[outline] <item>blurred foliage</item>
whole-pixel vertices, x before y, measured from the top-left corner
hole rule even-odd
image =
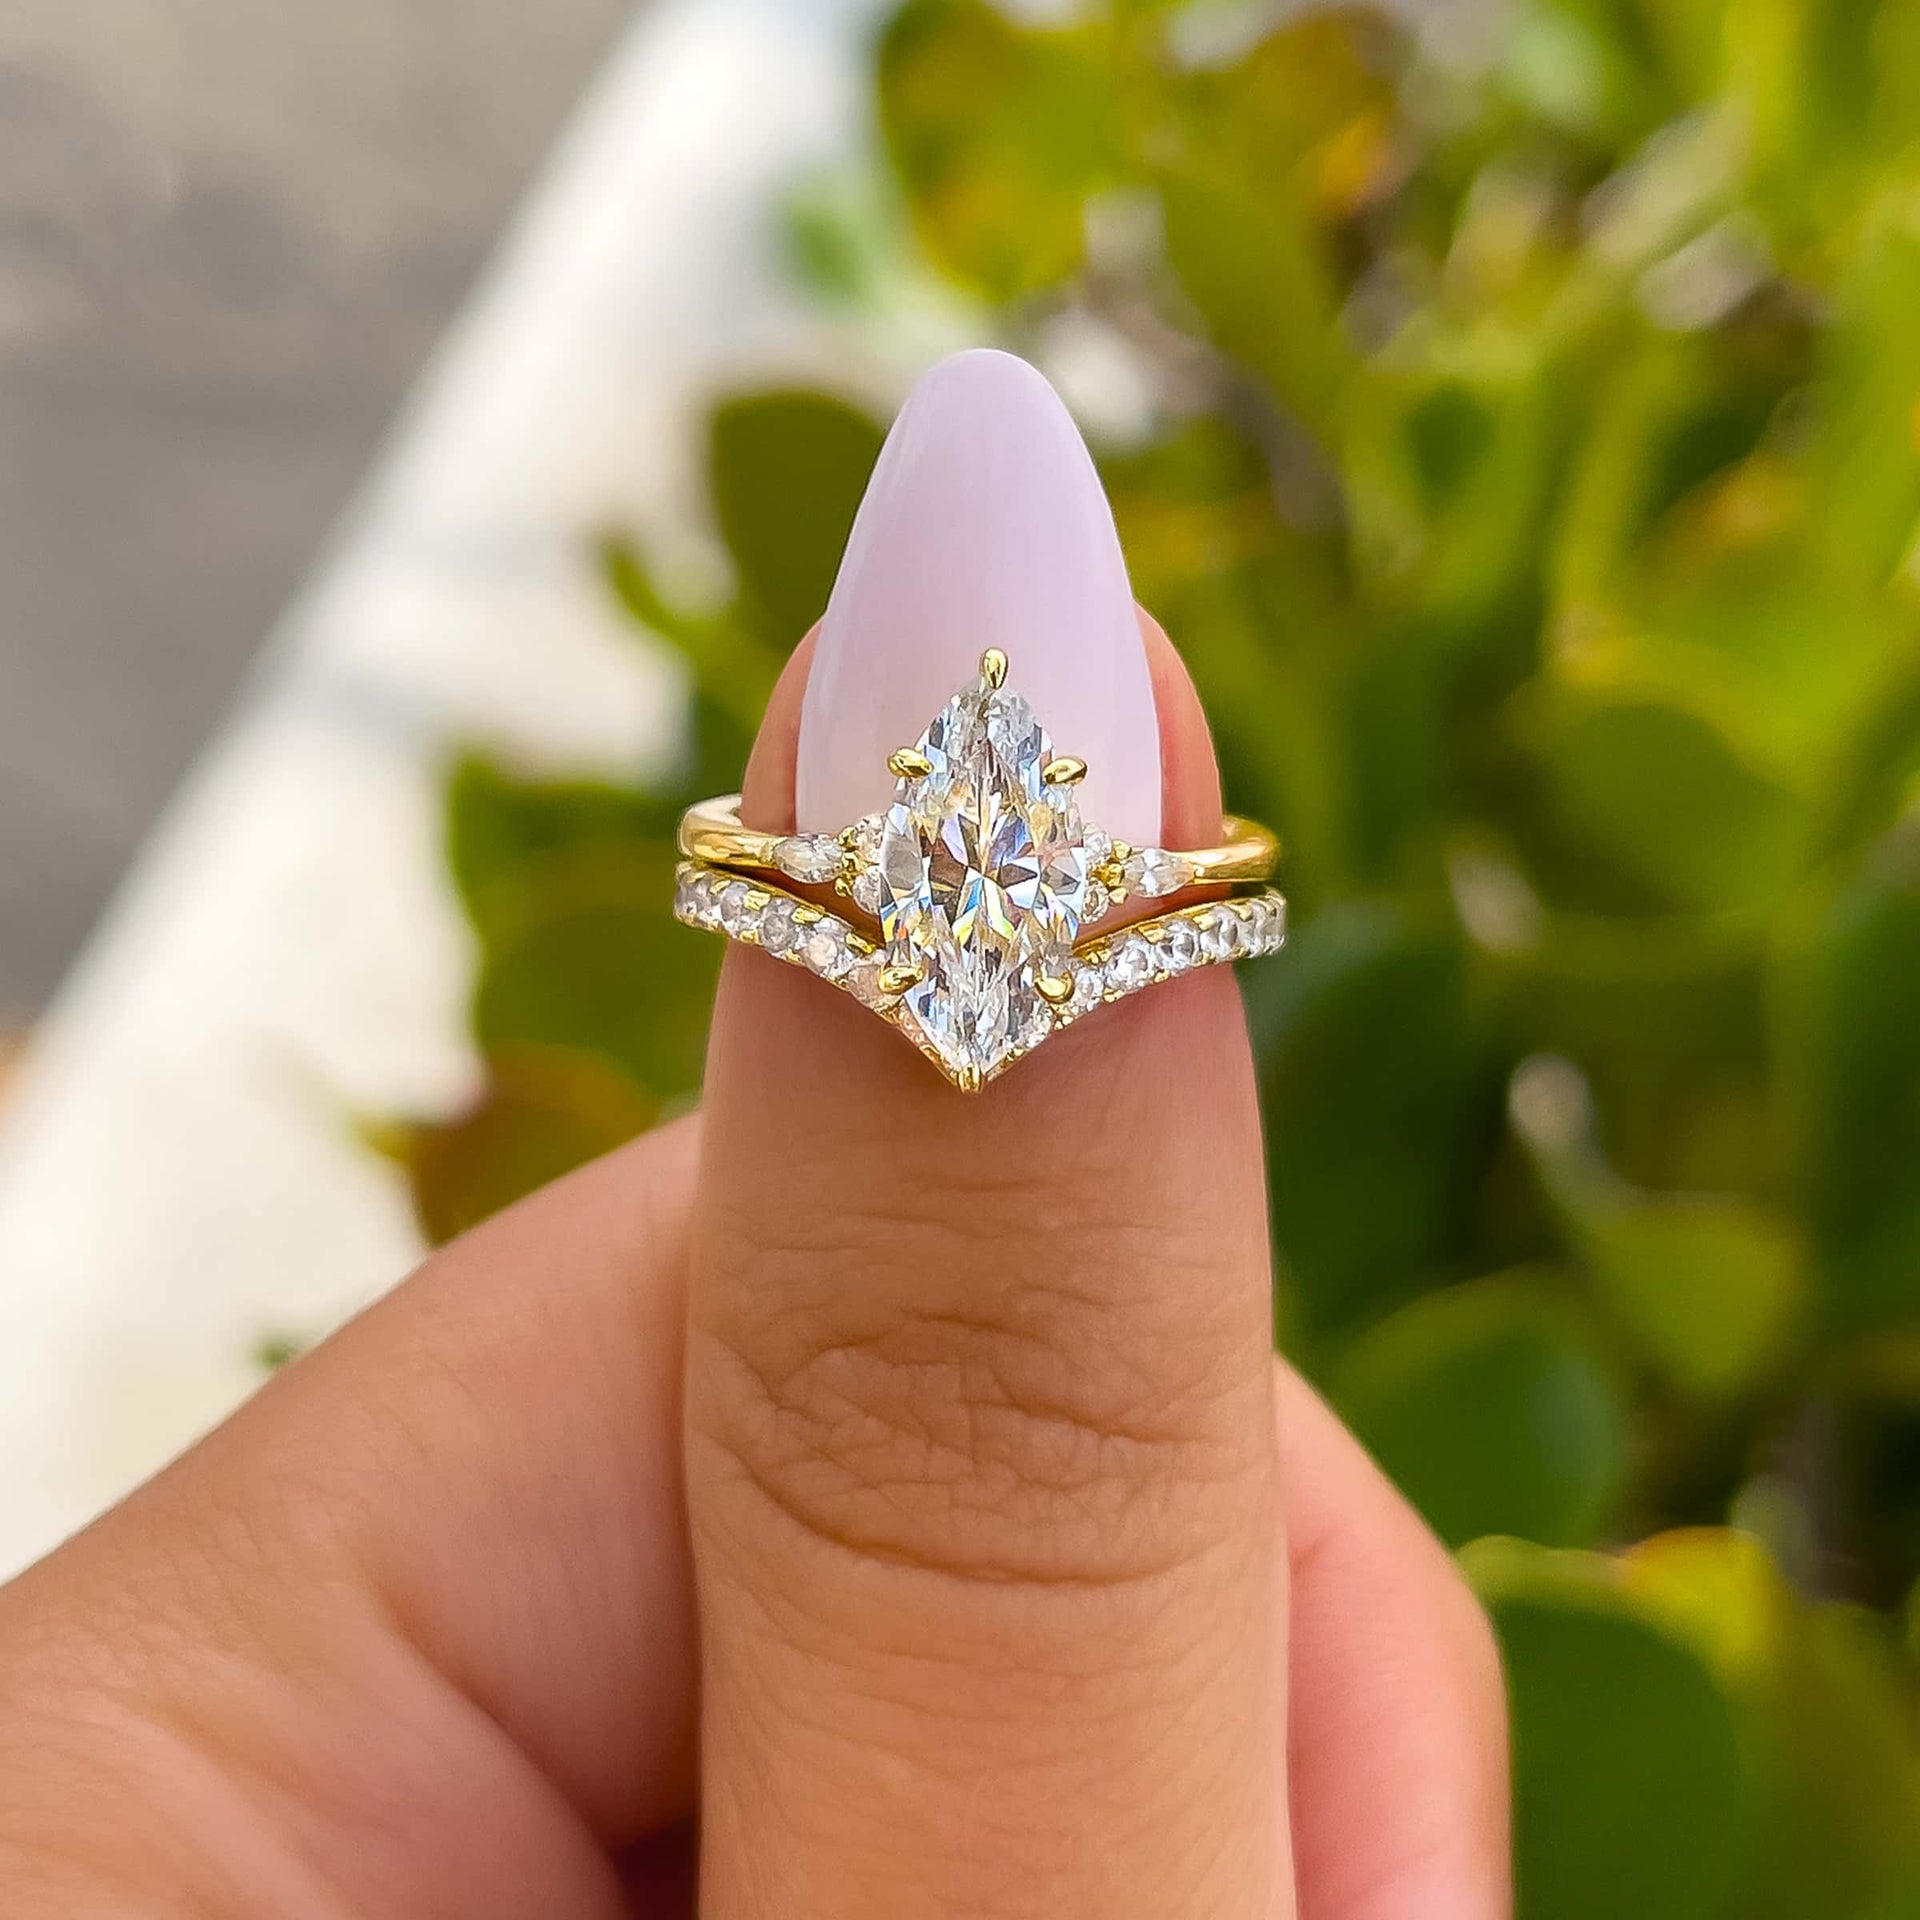
[[[1138,591],[1181,643],[1213,714],[1232,804],[1282,827],[1298,936],[1247,981],[1269,1124],[1280,1335],[1464,1559],[1503,1636],[1513,1689],[1520,1895],[1527,1920],[1899,1920],[1920,1914],[1920,1756],[1914,1726],[1920,1566],[1920,161],[1920,0],[1510,0],[1497,33],[1452,43],[1386,12],[1120,0],[1041,26],[973,0],[906,0],[875,51],[887,184],[796,201],[791,255],[843,310],[921,261],[1024,352],[1091,339],[1151,397],[1150,426],[1101,450]],[[473,1017],[493,1078],[475,1111],[404,1141],[426,1226],[442,1235],[695,1094],[712,951],[666,922],[671,818],[685,798],[730,787],[780,658],[821,607],[879,430],[838,398],[784,391],[728,396],[712,415],[707,478],[738,588],[723,608],[675,605],[631,547],[609,544],[608,577],[639,623],[687,661],[692,743],[680,776],[647,791],[533,784],[475,759],[450,786],[450,856],[482,953]]]

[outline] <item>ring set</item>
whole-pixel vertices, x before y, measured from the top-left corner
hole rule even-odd
[[[796,963],[853,995],[905,1033],[954,1085],[971,1092],[1092,1008],[1195,968],[1276,951],[1285,939],[1285,900],[1266,885],[1278,854],[1273,834],[1249,820],[1227,819],[1219,846],[1189,850],[1132,847],[1082,819],[1075,794],[1087,764],[1059,754],[1024,698],[1008,686],[1006,656],[988,648],[978,676],[949,700],[916,742],[888,759],[897,784],[891,806],[833,833],[764,834],[741,826],[736,795],[690,807],[680,822],[675,916]],[[1174,907],[1106,933],[1089,931],[1134,898],[1161,900],[1200,886],[1252,887],[1252,892]],[[852,903],[876,933],[791,887],[826,889]]]

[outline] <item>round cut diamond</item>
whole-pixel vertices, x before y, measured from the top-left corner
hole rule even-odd
[[[846,928],[837,920],[824,918],[803,928],[800,950],[806,965],[822,977],[836,980],[848,970],[853,958],[846,944]]]
[[[1070,947],[1086,917],[1087,842],[1072,787],[1047,787],[1041,771],[1053,756],[1051,740],[1021,695],[978,678],[949,701],[916,744],[932,771],[900,781],[879,845],[880,917],[889,963],[916,967],[921,978],[902,998],[902,1015],[943,1061],[958,1071],[984,1076],[1046,1031],[1050,1013],[1035,985],[1051,954]]]
[[[771,952],[782,956],[793,949],[797,935],[793,903],[783,897],[777,897],[771,901],[761,917],[758,931],[761,944]]]
[[[1163,930],[1161,941],[1162,960],[1169,972],[1182,972],[1193,966],[1199,957],[1200,944],[1198,931],[1190,920],[1174,919]]]
[[[851,891],[853,899],[864,911],[877,917],[881,912],[886,896],[885,884],[879,869],[873,865],[860,870],[854,880]]]
[[[736,881],[728,884],[721,890],[718,900],[718,915],[721,926],[731,935],[738,936],[747,925],[751,917],[748,905],[749,887],[743,882]]]
[[[1101,968],[1093,965],[1080,965],[1075,972],[1070,1007],[1077,1014],[1088,1011],[1103,1000],[1105,985]]]
[[[1201,949],[1209,960],[1218,961],[1231,959],[1237,949],[1238,923],[1236,916],[1227,907],[1215,907],[1209,911],[1201,923],[1199,934]]]
[[[1149,943],[1139,935],[1128,935],[1116,944],[1106,963],[1106,981],[1109,989],[1123,993],[1133,992],[1151,983],[1155,973],[1154,955]]]

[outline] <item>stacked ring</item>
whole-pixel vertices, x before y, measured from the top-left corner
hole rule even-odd
[[[1006,656],[989,648],[977,677],[950,699],[916,742],[888,759],[897,784],[891,806],[832,833],[767,834],[741,825],[736,795],[696,804],[681,819],[675,915],[803,967],[849,992],[908,1036],[954,1085],[971,1092],[1089,1010],[1200,966],[1276,952],[1285,939],[1285,899],[1267,885],[1279,853],[1275,835],[1255,822],[1228,817],[1218,846],[1196,849],[1133,848],[1082,818],[1075,793],[1087,764],[1058,754],[1026,701],[1008,686]],[[1212,896],[1129,921],[1120,915],[1125,903],[1229,886],[1249,889],[1233,899]],[[866,924],[789,888],[819,888],[850,902]]]

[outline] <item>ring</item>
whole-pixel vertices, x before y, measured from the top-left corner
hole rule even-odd
[[[761,948],[846,990],[903,1031],[955,1086],[971,1092],[1091,1009],[1197,967],[1276,952],[1285,939],[1285,899],[1266,885],[1279,855],[1276,836],[1257,823],[1228,816],[1218,846],[1199,849],[1132,848],[1081,817],[1075,793],[1087,763],[1057,754],[1027,701],[1008,686],[1006,655],[989,647],[977,677],[950,699],[916,742],[888,758],[897,783],[892,805],[835,833],[766,834],[741,825],[736,794],[690,806],[680,821],[675,917]],[[1256,891],[1174,908],[1103,934],[1087,932],[1133,897],[1161,899],[1195,887],[1252,886]],[[788,885],[833,889],[877,925],[876,936]]]

